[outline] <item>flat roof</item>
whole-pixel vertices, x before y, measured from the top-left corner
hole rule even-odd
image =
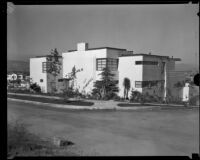
[[[127,51],[126,49],[117,48],[111,47],[100,47],[96,48],[90,48],[84,51],[91,50],[93,50],[106,49],[118,50]],[[78,50],[68,50],[68,52],[73,52]]]
[[[41,55],[43,56],[38,56],[32,58],[36,58],[49,57],[54,57],[51,55]],[[59,55],[58,57],[62,58],[63,57]]]
[[[168,56],[155,55],[149,54],[139,53],[135,53],[137,54],[125,54],[118,57],[123,57],[136,56],[143,56],[156,57],[161,58],[172,59],[176,61],[181,61],[181,59],[179,58],[172,58]]]

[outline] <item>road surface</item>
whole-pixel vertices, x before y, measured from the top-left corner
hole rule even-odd
[[[55,136],[60,137],[64,137],[73,142],[82,155],[120,156],[161,155],[184,155],[191,156],[192,153],[199,153],[199,108],[187,109],[171,109],[162,110],[158,109],[150,110],[124,111],[109,111],[97,110],[93,111],[83,110],[71,110],[61,109],[22,103],[23,102],[12,102],[8,100],[8,121],[19,121],[25,123],[30,131],[41,136],[51,138]]]

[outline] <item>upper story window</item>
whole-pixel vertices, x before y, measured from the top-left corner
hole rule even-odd
[[[50,62],[42,62],[42,73],[47,73],[48,69],[50,68]]]
[[[106,58],[98,58],[100,59],[96,59],[96,70],[98,71],[102,71],[104,67],[105,68],[107,67],[112,71],[116,71],[118,67],[118,59]]]
[[[135,64],[138,65],[158,65],[158,62],[156,61],[135,61]]]

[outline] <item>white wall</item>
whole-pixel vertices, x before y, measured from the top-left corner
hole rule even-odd
[[[35,83],[36,83],[41,87],[41,91],[45,93],[47,93],[47,75],[46,73],[42,73],[42,62],[46,62],[46,57],[43,57],[39,58],[31,58],[30,61],[30,78],[32,78],[32,82]],[[40,79],[43,79],[43,82],[40,82]]]
[[[132,89],[136,90],[140,92],[142,92],[142,88],[135,88],[135,81],[142,81],[143,77],[142,71],[143,69],[143,65],[135,65],[135,61],[141,61],[143,60],[143,56],[131,56],[127,57],[119,57],[119,64],[118,68],[119,74],[119,96],[122,97],[124,96],[124,92],[123,81],[125,77],[129,78],[131,82],[131,88],[129,94],[130,97],[131,91]]]

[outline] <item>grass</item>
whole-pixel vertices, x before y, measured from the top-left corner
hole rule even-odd
[[[73,100],[75,101],[71,100],[59,99],[54,99],[39,97],[31,97],[27,96],[15,95],[7,95],[8,98],[12,98],[26,100],[41,102],[46,103],[60,104],[69,105],[87,106],[91,106],[95,104],[93,102],[89,102],[78,100]]]
[[[25,126],[25,125],[21,123],[15,122],[14,124],[10,123],[8,123],[7,129],[8,133],[7,138],[7,158],[12,158],[16,156],[56,156],[60,155],[67,156],[76,156],[76,154],[71,152],[67,150],[67,147],[63,147],[61,148],[57,146],[54,145],[51,141],[42,139],[42,138],[29,132]]]

